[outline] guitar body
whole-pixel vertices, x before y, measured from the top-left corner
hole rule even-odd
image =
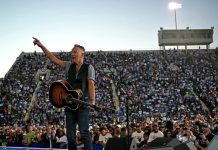
[[[81,99],[83,95],[81,90],[79,89],[72,89],[72,88],[69,83],[65,80],[59,80],[54,82],[53,82],[50,87],[49,92],[49,99],[53,106],[58,107],[56,108],[61,108],[66,106],[72,110],[74,110],[78,109],[81,105],[81,104],[70,100],[73,98],[80,100]]]
[[[104,111],[110,111],[115,112],[115,110],[110,108],[103,108],[95,105],[90,104],[87,102],[81,100],[83,96],[81,89],[73,89],[70,85],[66,80],[59,80],[52,83],[49,90],[49,99],[53,106],[57,107],[58,108],[67,107],[72,110],[77,110],[79,107],[84,106],[88,106],[93,108],[96,110],[102,111],[104,109]]]

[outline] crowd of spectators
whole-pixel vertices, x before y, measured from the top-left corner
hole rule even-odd
[[[188,117],[183,120],[172,120],[166,121],[156,120],[152,122],[143,121],[139,122],[131,122],[128,128],[125,123],[114,124],[98,122],[90,125],[90,135],[92,136],[93,146],[94,150],[101,150],[107,147],[107,143],[110,138],[118,138],[127,139],[128,134],[133,138],[136,143],[137,147],[143,149],[148,147],[165,146],[164,143],[155,142],[156,139],[160,138],[164,138],[165,142],[176,138],[179,143],[188,143],[193,146],[201,150],[204,150],[210,143],[215,135],[218,134],[218,125],[217,118],[213,118],[209,115],[205,116],[198,114],[193,118],[188,118]],[[66,129],[64,125],[54,124],[49,124],[45,126],[39,126],[28,124],[30,125],[23,126],[15,125],[17,126],[7,125],[0,128],[0,135],[1,139],[0,142],[2,146],[21,147],[53,148],[60,148],[62,149],[67,148],[67,144]],[[81,139],[79,131],[77,131],[77,140],[78,148],[83,148],[83,143]],[[132,139],[130,145],[133,141]]]
[[[216,63],[218,59],[216,50],[167,50],[165,51],[132,51],[110,52],[99,51],[86,53],[86,62],[90,63],[95,67],[96,73],[96,104],[105,108],[116,108],[117,112],[105,111],[92,111],[90,114],[90,130],[93,136],[93,143],[105,146],[106,142],[109,137],[118,137],[126,136],[127,126],[127,115],[129,116],[129,120],[131,130],[130,133],[133,137],[137,137],[136,142],[139,147],[144,147],[157,137],[167,136],[171,135],[178,138],[182,142],[188,140],[182,136],[183,134],[193,136],[190,139],[196,146],[199,145],[200,133],[206,135],[202,138],[211,141],[211,136],[217,132],[218,92],[218,69]],[[7,74],[0,85],[0,105],[1,137],[0,141],[2,145],[13,146],[39,146],[50,147],[47,142],[52,139],[53,143],[52,147],[64,148],[67,145],[65,135],[65,119],[64,108],[55,108],[49,101],[48,96],[49,86],[53,81],[65,79],[65,74],[61,69],[54,64],[50,63],[42,53],[22,53]],[[62,51],[54,54],[64,60],[70,60],[70,53]],[[48,80],[43,74],[36,76],[39,69],[43,71],[50,70]],[[34,92],[38,93],[33,107],[29,107]],[[115,106],[115,96],[111,85],[115,86],[116,93],[118,97],[118,106]],[[173,125],[169,130],[166,126],[168,121],[171,121]],[[82,142],[78,134],[78,145],[82,145]],[[28,112],[29,116],[28,120],[23,119]],[[158,136],[154,136],[153,132],[159,131]],[[95,122],[101,122],[99,125]],[[207,137],[208,133],[212,134]],[[37,86],[40,81],[39,88]],[[145,143],[141,144],[142,140]]]

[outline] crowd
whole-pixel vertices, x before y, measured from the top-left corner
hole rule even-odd
[[[192,135],[191,141],[195,144],[199,143],[200,133],[204,133],[210,142],[212,135],[217,132],[218,92],[218,70],[216,63],[218,59],[217,55],[217,50],[168,50],[166,51],[140,51],[106,52],[101,51],[95,52],[87,52],[86,62],[93,64],[96,70],[96,104],[105,108],[117,108],[116,113],[108,111],[101,112],[95,111],[90,113],[91,122],[90,129],[93,136],[93,143],[105,146],[107,137],[125,136],[122,131],[126,131],[126,117],[128,114],[131,130],[132,137],[137,137],[140,130],[140,138],[136,138],[137,146],[147,145],[146,138],[150,143],[152,140],[153,130],[160,130],[159,136],[165,136],[169,133],[180,140],[181,142],[187,139],[181,136],[183,132]],[[0,115],[2,140],[0,139],[3,145],[15,145],[19,143],[23,146],[52,146],[45,143],[48,135],[53,141],[53,147],[66,147],[65,128],[64,108],[58,109],[52,106],[49,101],[48,96],[49,85],[54,81],[66,78],[64,72],[54,64],[50,63],[42,53],[22,53],[18,58],[3,80],[0,86],[0,104],[1,110]],[[41,83],[33,107],[29,111],[29,104],[39,82]],[[51,71],[48,80],[44,75],[36,76],[37,71],[43,68]],[[55,54],[63,60],[68,60],[70,54],[64,51]],[[112,88],[112,84],[114,86],[118,97],[118,105],[115,104],[116,99]],[[174,126],[167,130],[166,125],[169,120]],[[24,121],[25,115],[29,112],[29,119]],[[81,143],[78,132],[78,143]],[[101,124],[96,124],[96,122],[101,122]],[[209,132],[211,137],[207,137]],[[144,140],[144,144],[140,143]],[[59,132],[62,134],[60,137]]]
[[[107,147],[107,141],[111,138],[126,138],[127,140],[127,135],[130,135],[134,140],[139,148],[143,148],[155,146],[164,146],[162,145],[158,145],[154,141],[158,138],[165,137],[165,139],[169,141],[176,138],[180,143],[189,143],[199,149],[204,150],[209,144],[212,140],[216,133],[218,135],[218,122],[217,118],[213,118],[209,115],[204,116],[199,114],[193,117],[195,118],[187,117],[181,121],[172,120],[166,121],[156,120],[152,122],[145,121],[137,122],[130,121],[129,127],[128,129],[125,123],[114,124],[104,123],[98,122],[90,125],[90,133],[92,137],[93,145],[94,150],[101,150]],[[12,125],[14,126],[6,125],[0,128],[0,143],[2,146],[23,147],[53,148],[67,148],[67,144],[66,129],[64,125],[56,124],[50,124],[43,126],[38,126],[30,124],[25,126]],[[79,131],[77,131],[77,143],[78,147],[83,148],[83,143],[80,137]]]

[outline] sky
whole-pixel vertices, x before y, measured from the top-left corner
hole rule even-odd
[[[182,8],[176,11],[177,23],[178,29],[184,29],[188,27],[191,29],[209,29],[214,26],[214,41],[211,45],[211,49],[218,46],[218,17],[217,19],[218,0],[0,0],[0,78],[4,76],[9,70],[21,52],[41,52],[40,48],[34,46],[32,37],[37,37],[49,50],[53,52],[62,50],[66,51],[70,51],[74,44],[81,44],[88,50],[108,50],[112,51],[117,50],[148,50],[159,49],[158,42],[158,30],[162,27],[165,29],[175,29],[175,24],[174,11],[168,8],[169,2],[173,1],[182,4]]]

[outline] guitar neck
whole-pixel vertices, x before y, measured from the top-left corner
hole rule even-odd
[[[88,106],[93,106],[87,102],[71,97],[73,98],[71,98],[75,103]]]
[[[113,112],[115,112],[115,110],[110,108],[105,108],[90,104],[90,103],[84,101],[74,98],[71,96],[70,97],[68,96],[65,98],[68,99],[78,104],[79,104],[92,107],[93,108],[96,110],[100,111],[105,110],[109,110]]]

